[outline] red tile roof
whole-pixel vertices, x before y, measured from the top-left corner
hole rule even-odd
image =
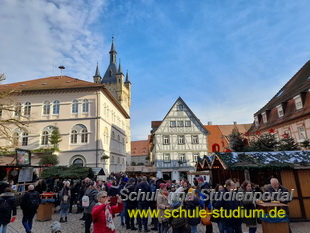
[[[20,82],[13,83],[0,85],[0,90],[6,90],[10,91],[13,90],[17,92],[34,92],[43,91],[66,90],[78,89],[93,88],[97,88],[102,90],[110,99],[115,105],[123,114],[126,118],[130,118],[128,114],[124,109],[115,99],[111,93],[105,88],[104,84],[99,84],[86,81],[66,76],[53,76],[49,77]]]
[[[152,129],[157,128],[159,127],[162,122],[163,121],[152,121],[151,123],[151,127]]]
[[[142,140],[138,141],[132,141],[131,144],[131,156],[148,156],[149,154],[149,141],[147,140]]]
[[[252,134],[258,131],[262,131],[267,130],[271,128],[275,128],[281,124],[289,122],[296,119],[300,119],[305,117],[309,117],[310,113],[310,96],[309,92],[310,86],[310,60],[280,89],[280,90],[266,105],[253,115],[258,116],[259,120],[259,126],[252,125],[250,132]],[[301,95],[303,102],[303,108],[299,110],[296,110],[294,96]],[[282,105],[284,112],[284,116],[279,119],[277,108],[278,105]],[[263,112],[267,112],[267,122],[264,124],[261,115]]]
[[[101,87],[105,86],[102,84],[98,84],[78,79],[66,76],[51,76],[53,77],[49,77],[37,79],[26,81],[7,84],[0,85],[0,89],[13,89],[18,91],[22,91],[53,90],[78,88],[97,87]]]

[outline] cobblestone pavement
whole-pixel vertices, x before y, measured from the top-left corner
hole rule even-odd
[[[75,209],[73,214],[69,214],[68,221],[67,223],[61,223],[62,231],[64,233],[84,233],[84,228],[83,221],[79,220],[82,216],[82,214],[75,214]],[[50,226],[53,221],[59,221],[59,213],[55,213],[52,217],[53,219],[50,221],[39,222],[34,220],[33,225],[33,233],[50,233]],[[22,216],[22,211],[18,208],[17,214],[17,218],[14,223],[8,224],[8,233],[23,233],[25,232],[21,222]],[[293,233],[310,233],[310,222],[301,222],[299,223],[291,223],[291,228]],[[120,217],[116,216],[114,220],[116,227],[116,233],[139,233],[138,231],[134,231],[126,230],[126,228],[121,225]],[[198,228],[198,232],[205,233],[205,226],[200,224]],[[216,224],[212,224],[214,229],[213,232],[218,233],[218,229]],[[257,233],[262,233],[262,229],[259,223]],[[246,233],[248,232],[247,228],[243,224],[243,232]],[[171,227],[168,233],[172,233]],[[151,231],[150,233],[155,233],[155,231]]]

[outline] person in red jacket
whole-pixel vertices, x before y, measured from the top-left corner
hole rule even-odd
[[[97,196],[98,202],[94,207],[92,211],[92,222],[93,220],[94,233],[115,233],[115,226],[113,221],[113,217],[116,213],[120,213],[123,209],[123,205],[122,200],[120,196],[118,196],[117,205],[114,206],[110,206],[110,196],[109,198],[106,191],[100,191]]]

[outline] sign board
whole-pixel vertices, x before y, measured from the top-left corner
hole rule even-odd
[[[19,171],[18,182],[31,182],[33,179],[33,167],[24,167]]]
[[[16,165],[19,166],[29,166],[31,163],[31,152],[28,150],[16,149]]]

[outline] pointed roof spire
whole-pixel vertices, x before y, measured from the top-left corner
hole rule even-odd
[[[98,60],[97,63],[95,74],[94,76],[96,76],[100,77],[100,73],[98,64]]]
[[[125,83],[131,83],[129,78],[128,69],[126,73]]]
[[[110,53],[110,64],[116,64],[116,56],[117,52],[116,52],[114,44],[114,38],[112,35],[112,42],[111,49],[109,53]]]
[[[110,53],[114,52],[117,53],[115,49],[114,40],[114,36],[112,36],[112,43],[110,51]]]
[[[121,59],[119,59],[119,63],[118,74],[122,74],[124,72],[122,72]]]

